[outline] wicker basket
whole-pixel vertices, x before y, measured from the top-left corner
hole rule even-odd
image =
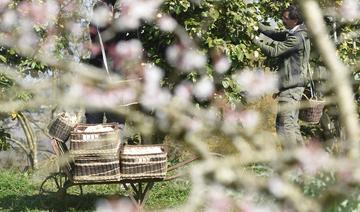
[[[133,180],[138,179],[162,179],[165,177],[167,170],[167,153],[163,145],[125,145],[120,154],[120,170],[122,179],[129,179]]]
[[[48,131],[51,136],[55,138],[64,142],[67,141],[73,129],[75,124],[71,122],[67,117],[66,119],[65,113],[61,113],[52,121],[50,123],[48,127]]]
[[[113,157],[93,156],[86,156],[82,157],[76,157],[74,160],[73,176],[72,179],[75,183],[100,182],[113,182],[120,181],[120,172],[119,159],[117,156]]]
[[[304,108],[299,111],[299,119],[303,121],[316,124],[319,123],[321,117],[323,112],[323,109],[325,105],[325,101],[321,101],[313,99],[309,99],[307,100],[309,103],[310,107],[308,107]]]
[[[85,132],[85,129],[90,126],[96,126],[93,124],[81,124],[77,125],[71,133],[70,138],[70,145],[71,153],[75,156],[93,156],[106,155],[117,156],[119,152],[121,146],[120,131],[117,124],[113,123],[107,124],[102,124],[103,127],[111,127],[114,131],[94,132]]]

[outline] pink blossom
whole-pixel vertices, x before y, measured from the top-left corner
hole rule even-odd
[[[33,21],[33,23],[43,25],[54,25],[57,16],[59,11],[59,6],[57,2],[52,0],[49,0],[45,2],[36,1],[34,2],[29,2],[25,1],[21,2],[21,3],[18,8],[20,15]]]
[[[207,198],[207,202],[205,211],[208,212],[219,212],[232,211],[233,207],[233,204],[229,196],[227,196],[223,188],[219,186],[213,186],[207,194],[206,193]]]
[[[306,172],[312,175],[316,174],[317,172],[318,171],[328,166],[330,166],[329,165],[331,161],[328,153],[324,151],[320,144],[318,144],[314,142],[313,142],[306,146],[301,148],[297,150],[296,154],[296,158],[299,160],[300,164],[304,170]]]
[[[0,3],[0,10],[4,10],[3,9],[8,6],[8,4],[12,1],[10,0],[1,0]]]
[[[126,212],[136,212],[140,210],[132,203],[130,199],[123,198],[121,199],[106,200],[104,199],[97,201],[96,206],[96,211],[99,212],[119,212],[117,211]]]

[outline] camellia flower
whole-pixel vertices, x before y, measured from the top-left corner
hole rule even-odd
[[[260,97],[266,94],[272,93],[276,91],[278,87],[278,79],[277,75],[259,70],[252,71],[248,70],[245,70],[240,73],[234,76],[235,81],[237,82],[243,91],[245,91],[246,96],[251,99]]]

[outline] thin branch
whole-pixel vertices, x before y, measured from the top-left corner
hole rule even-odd
[[[7,137],[6,139],[12,142],[18,146],[28,155],[30,154],[29,151],[24,144],[20,141],[10,137]]]
[[[351,84],[349,77],[350,72],[337,56],[335,46],[329,38],[323,18],[321,10],[317,2],[313,0],[303,0],[305,1],[300,1],[302,10],[304,14],[308,28],[313,37],[314,42],[326,65],[330,72],[330,78],[331,82],[334,82],[334,88],[336,92],[336,98],[339,105],[340,115],[348,139],[350,143],[350,147],[349,156],[353,158],[359,158],[359,130],[360,128],[352,91]]]

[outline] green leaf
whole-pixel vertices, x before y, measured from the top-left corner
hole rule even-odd
[[[7,63],[7,59],[2,55],[0,55],[0,59],[3,63]]]

